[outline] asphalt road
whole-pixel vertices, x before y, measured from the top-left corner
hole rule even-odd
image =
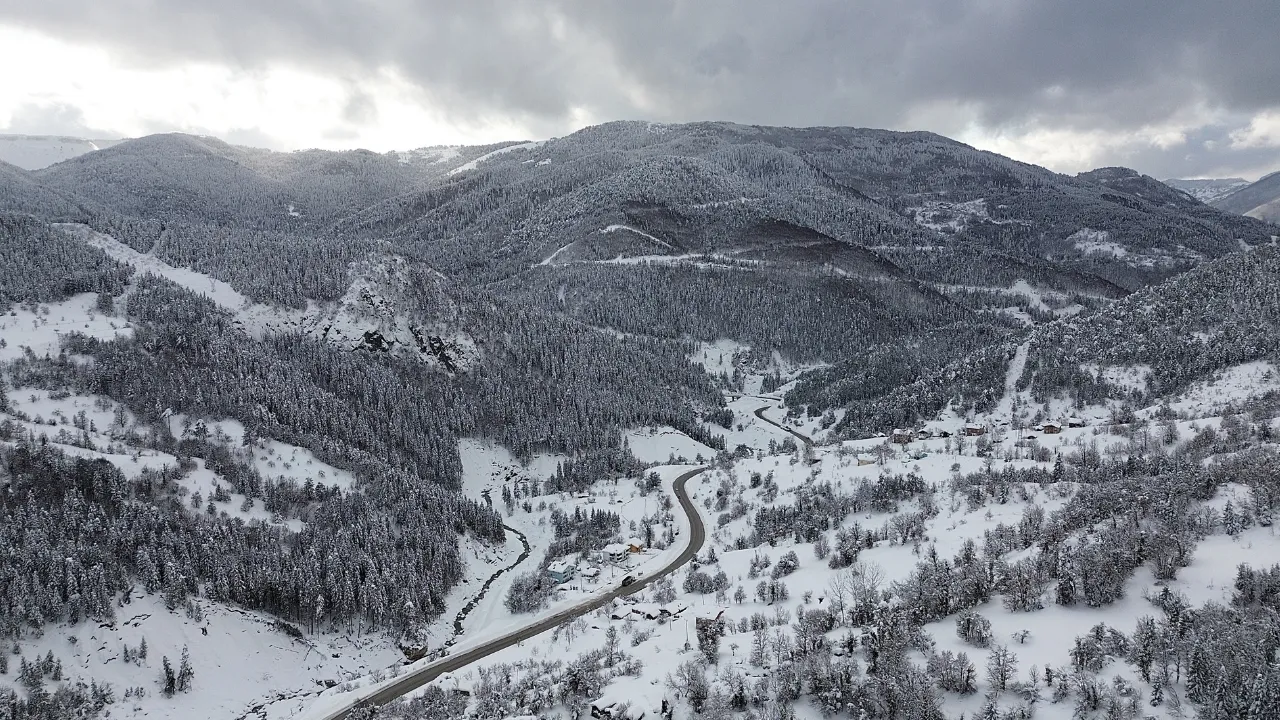
[[[474,648],[444,658],[403,676],[359,702],[323,716],[323,720],[343,720],[357,707],[380,706],[425,685],[443,673],[456,671],[501,650],[545,632],[568,620],[580,617],[607,604],[620,597],[633,594],[684,565],[695,556],[705,542],[705,527],[685,489],[688,480],[710,468],[702,467],[682,474],[673,482],[673,490],[682,509],[690,520],[690,532],[687,545],[680,555],[660,570],[637,580],[627,587],[617,587],[602,595],[596,596],[580,604],[548,616]]]
[[[806,445],[812,446],[813,442],[811,438],[791,428],[767,418],[762,414],[772,406],[763,406],[754,411],[754,415],[761,420],[782,430],[794,436]]]

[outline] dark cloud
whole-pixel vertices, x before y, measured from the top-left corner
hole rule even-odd
[[[1268,148],[1251,148],[1233,147],[1230,134],[1246,122],[1239,123],[1210,125],[1194,129],[1186,134],[1185,142],[1163,148],[1149,145],[1138,145],[1119,151],[1113,163],[1140,169],[1144,173],[1160,179],[1191,176],[1219,177],[1238,176],[1253,179],[1280,168],[1280,147]]]
[[[357,88],[350,92],[342,111],[342,118],[345,122],[356,125],[374,121],[378,113],[376,102],[372,95]]]
[[[119,136],[110,132],[90,127],[87,123],[82,111],[78,108],[64,103],[28,103],[18,107],[12,114],[8,126],[3,129],[5,133],[39,135],[57,135],[93,139],[113,139]]]
[[[391,66],[420,86],[456,123],[474,123],[497,118],[514,121],[546,135],[567,132],[580,109],[599,119],[630,118],[676,121],[708,118],[790,125],[839,124],[906,128],[923,108],[955,106],[966,112],[929,116],[938,132],[956,135],[974,120],[994,129],[1030,126],[1120,133],[1167,121],[1193,107],[1244,118],[1262,109],[1280,107],[1280,1],[1262,0],[1209,3],[1198,0],[1019,2],[1015,0],[806,0],[784,3],[756,0],[514,1],[370,0],[146,0],[0,0],[0,21],[35,27],[54,35],[121,48],[141,63],[181,59],[209,60],[250,68],[281,60],[350,78]],[[346,114],[358,121],[364,107],[355,97]],[[1209,162],[1198,149],[1189,154]]]

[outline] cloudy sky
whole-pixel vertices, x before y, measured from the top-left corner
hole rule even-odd
[[[284,149],[305,147],[393,149],[562,135],[588,124],[616,119],[671,121],[710,119],[781,125],[845,125],[930,130],[1064,172],[1121,163],[1158,177],[1257,176],[1280,168],[1280,3],[1275,0],[1061,0],[578,0],[0,0],[0,128],[0,132],[115,137],[176,130],[216,135],[237,143]]]

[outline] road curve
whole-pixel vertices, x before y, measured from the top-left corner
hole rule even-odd
[[[628,586],[615,588],[602,595],[595,596],[579,604],[538,620],[469,650],[443,658],[403,676],[372,694],[346,707],[333,710],[321,720],[343,720],[357,707],[380,706],[425,685],[443,673],[456,671],[501,650],[538,635],[568,620],[582,616],[607,604],[620,597],[633,594],[686,564],[701,548],[705,540],[705,527],[685,487],[688,480],[711,468],[701,467],[682,474],[673,482],[673,490],[682,509],[689,519],[690,529],[688,545],[678,556],[660,570],[637,580]]]
[[[754,415],[759,419],[784,431],[792,435],[808,446],[812,446],[813,442],[811,438],[791,428],[770,419],[764,416],[763,412],[772,406],[763,406],[754,411]]]

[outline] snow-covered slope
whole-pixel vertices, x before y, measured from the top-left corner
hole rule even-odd
[[[1280,222],[1280,172],[1274,172],[1253,183],[1237,189],[1232,192],[1217,199],[1213,204],[1220,209],[1273,222]]]
[[[1167,184],[1190,195],[1201,202],[1209,204],[1250,184],[1242,178],[1235,178],[1191,179],[1168,179],[1163,181]]]
[[[38,170],[68,159],[109,147],[123,141],[118,139],[88,139],[64,136],[26,135],[0,134],[0,160],[28,170]]]
[[[1104,718],[1109,703],[1121,707],[1136,698],[1144,717],[1171,719],[1189,715],[1187,673],[1159,683],[1124,654],[1109,653],[1084,669],[1074,668],[1083,639],[1122,632],[1125,643],[1140,641],[1134,630],[1147,615],[1164,622],[1163,602],[1231,604],[1236,567],[1243,562],[1260,569],[1280,560],[1273,527],[1229,519],[1251,504],[1249,487],[1228,481],[1186,512],[1208,524],[1193,553],[1171,578],[1158,576],[1153,562],[1139,562],[1107,602],[1058,602],[1057,580],[1044,580],[1027,607],[1017,607],[1003,574],[1018,563],[1034,564],[1038,543],[1015,539],[1036,534],[1039,521],[1066,522],[1088,504],[1089,489],[1069,470],[1055,481],[1055,464],[1073,467],[1093,447],[1118,460],[1140,451],[1146,420],[1130,426],[1087,425],[1028,440],[1012,432],[996,432],[980,442],[938,436],[897,447],[884,438],[830,444],[813,450],[770,453],[757,444],[754,452],[693,479],[689,486],[710,534],[698,561],[678,571],[671,586],[662,583],[518,646],[508,648],[411,693],[430,703],[456,703],[481,717],[548,717],[612,703],[655,716],[666,702],[678,717],[694,717],[695,703],[733,718],[735,692],[744,694],[748,706],[780,713],[782,705],[803,720],[832,716],[840,708],[870,707],[878,695],[875,664],[883,661],[883,620],[909,607],[930,562],[958,568],[967,552],[995,554],[991,595],[968,611],[925,622],[905,654],[908,665],[935,682],[941,653],[962,654],[974,665],[968,691],[939,690],[935,718],[981,717],[989,700],[999,714],[1035,711],[1035,717],[1056,720]],[[1177,409],[1186,416],[1162,444],[1164,453],[1197,445],[1196,432],[1221,425],[1218,408],[1187,403]],[[1005,647],[1016,658],[1015,678],[1002,690],[982,669]],[[1227,373],[1216,391],[1239,401],[1252,395],[1246,386],[1262,367]],[[1064,551],[1086,548],[1110,523],[1072,530]],[[826,516],[833,496],[860,505],[829,526],[810,516]],[[957,632],[958,619],[974,612],[990,627],[981,638]],[[715,649],[705,651],[696,625],[723,622]],[[345,695],[334,688],[302,717],[321,717]],[[570,684],[570,667],[591,668],[586,690]],[[1096,709],[1080,712],[1082,687],[1097,689]],[[1009,369],[1006,392],[1016,393],[1023,355]],[[585,581],[562,584],[562,598],[579,597]],[[705,677],[707,695],[689,693],[688,678]],[[1039,472],[1043,482],[1008,481],[1014,472]],[[600,565],[595,556],[577,560],[580,569]],[[698,578],[723,583],[720,590],[706,589]],[[832,559],[843,553],[853,556],[852,566]],[[940,592],[966,592],[957,584]],[[603,502],[594,491],[585,503]]]
[[[348,350],[365,350],[412,356],[450,372],[466,371],[478,361],[479,351],[473,339],[449,323],[455,319],[455,309],[444,289],[445,279],[437,273],[412,267],[404,258],[393,255],[376,256],[359,262],[351,269],[352,283],[340,301],[324,303],[310,302],[305,310],[291,310],[254,302],[223,281],[189,269],[174,266],[149,253],[143,253],[84,225],[63,224],[58,227],[114,258],[145,272],[161,276],[211,300],[232,314],[247,333],[257,338],[276,333],[300,333],[312,336]]]

